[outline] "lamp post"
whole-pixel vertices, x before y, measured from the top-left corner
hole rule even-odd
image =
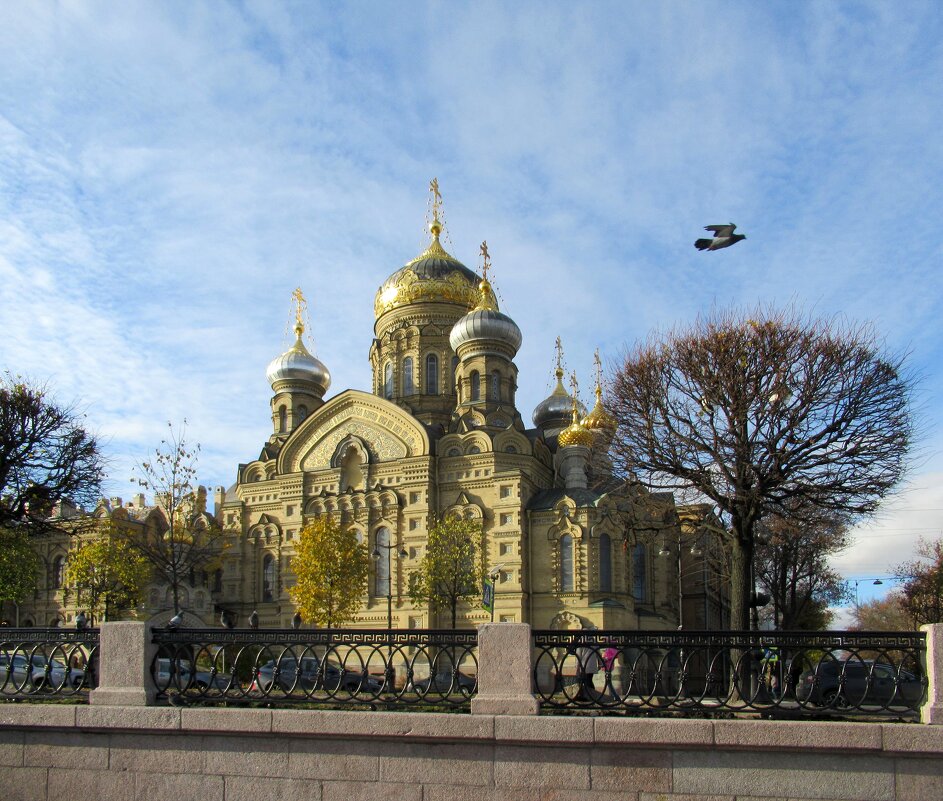
[[[380,543],[376,543],[372,555],[379,570],[379,561],[382,555],[380,549],[386,550],[387,560],[387,592],[388,630],[392,630],[392,572],[391,555],[397,546]],[[408,554],[402,547],[397,554],[402,558],[407,558]]]

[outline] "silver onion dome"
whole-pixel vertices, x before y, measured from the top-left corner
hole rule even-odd
[[[572,421],[573,401],[572,396],[566,391],[563,385],[563,370],[558,368],[556,372],[557,384],[552,394],[536,406],[532,415],[532,419],[536,427],[549,431],[562,429],[568,426]],[[582,417],[586,412],[585,407],[578,402],[578,414]]]
[[[506,343],[516,354],[522,344],[522,334],[516,323],[509,317],[499,311],[488,309],[475,309],[458,320],[453,327],[450,336],[450,344],[453,350],[457,351],[462,344],[475,340],[495,340]]]
[[[326,366],[308,351],[302,340],[303,329],[297,325],[295,329],[297,338],[294,344],[284,353],[272,360],[268,366],[266,376],[274,391],[277,383],[286,382],[294,384],[301,383],[313,385],[317,395],[322,396],[327,392],[331,382],[330,374]]]

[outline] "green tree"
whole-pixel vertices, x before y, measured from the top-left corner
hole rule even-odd
[[[21,526],[13,529],[0,528],[0,601],[10,600],[18,604],[32,594],[35,589],[39,562],[25,529]]]
[[[31,532],[52,528],[49,519],[54,503],[64,499],[91,505],[97,500],[104,471],[99,444],[83,427],[80,416],[74,408],[56,403],[45,386],[31,386],[22,380],[7,374],[0,378],[0,527],[25,526]]]
[[[921,538],[917,546],[917,559],[898,565],[894,570],[894,575],[903,582],[898,588],[902,598],[901,605],[916,625],[943,622],[943,538],[931,541]]]
[[[609,409],[618,423],[612,447],[613,460],[625,477],[637,476],[653,486],[685,492],[716,504],[730,532],[731,580],[731,628],[748,628],[752,565],[758,523],[770,514],[790,515],[796,509],[852,521],[875,512],[881,500],[901,479],[913,431],[910,405],[914,384],[899,357],[883,354],[881,344],[870,329],[841,327],[833,322],[810,320],[796,313],[756,312],[752,318],[733,312],[698,321],[692,327],[655,337],[626,355],[613,377]]]
[[[484,575],[479,556],[482,533],[481,524],[475,521],[456,517],[449,517],[434,521],[428,532],[426,549],[418,569],[410,575],[408,591],[410,599],[415,603],[428,603],[434,612],[445,609],[450,610],[452,629],[456,627],[457,609],[460,602],[480,598]]]
[[[367,586],[369,563],[366,547],[358,542],[354,529],[340,527],[333,519],[325,516],[313,520],[300,531],[291,565],[296,577],[296,584],[288,591],[302,618],[318,626],[330,628],[340,625],[352,619],[360,609]]]
[[[153,493],[159,512],[146,522],[144,533],[122,531],[123,539],[150,564],[157,576],[172,589],[174,613],[180,612],[179,595],[184,582],[195,585],[197,575],[210,570],[217,565],[226,546],[222,530],[215,518],[206,512],[206,489],[196,484],[199,445],[189,446],[186,440],[185,426],[177,431],[168,423],[169,435],[155,451],[153,458],[140,464],[132,481]]]
[[[107,622],[112,615],[134,607],[138,604],[141,592],[151,577],[151,567],[147,560],[119,535],[113,523],[107,521],[96,539],[86,542],[69,554],[65,574],[66,583],[75,589],[78,604],[88,610],[96,619]]]

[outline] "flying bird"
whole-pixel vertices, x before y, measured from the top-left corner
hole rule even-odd
[[[705,230],[715,233],[713,239],[702,238],[697,240],[694,244],[697,249],[701,251],[707,250],[711,251],[721,249],[730,246],[747,237],[745,235],[733,233],[736,228],[735,223],[731,223],[724,225],[710,225],[705,227]]]

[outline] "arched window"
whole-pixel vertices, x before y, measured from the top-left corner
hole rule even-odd
[[[383,394],[386,399],[390,400],[393,396],[393,368],[392,363],[388,362],[385,367],[384,374],[384,385]]]
[[[480,375],[477,371],[473,371],[470,376],[471,386],[471,400],[476,401],[480,400]]]
[[[636,601],[645,602],[648,594],[647,579],[646,549],[643,544],[638,544],[633,547],[632,552],[633,597]]]
[[[608,534],[603,533],[599,539],[599,590],[605,592],[612,592],[612,554],[611,539]]]
[[[287,428],[287,408],[283,405],[280,406],[278,411],[279,421],[279,432],[285,432]]]
[[[213,575],[213,582],[212,591],[215,593],[221,593],[223,586],[223,573],[222,569],[216,569]]]
[[[491,400],[496,401],[500,401],[500,373],[497,371],[493,371],[491,378]]]
[[[438,394],[439,381],[438,372],[438,357],[434,354],[428,354],[426,358],[426,373],[425,377],[426,387],[426,394],[433,395]]]
[[[52,575],[52,579],[53,587],[57,589],[63,587],[64,575],[64,557],[58,556],[53,560]]]
[[[403,395],[411,395],[414,393],[413,370],[413,359],[410,357],[406,357],[403,362]]]
[[[296,414],[297,422],[300,423],[307,417],[308,411],[306,405],[299,405],[298,409]]]
[[[559,538],[560,558],[560,586],[561,592],[572,592],[574,588],[572,536],[566,534]]]
[[[453,388],[457,386],[458,374],[458,370],[459,360],[457,356],[453,356],[451,363],[451,377]]]
[[[275,566],[273,558],[269,553],[263,558],[262,581],[262,601],[273,601],[275,581]]]
[[[386,526],[377,530],[375,537],[375,550],[376,572],[375,595],[379,597],[388,597],[391,593],[391,562],[390,531]]]

